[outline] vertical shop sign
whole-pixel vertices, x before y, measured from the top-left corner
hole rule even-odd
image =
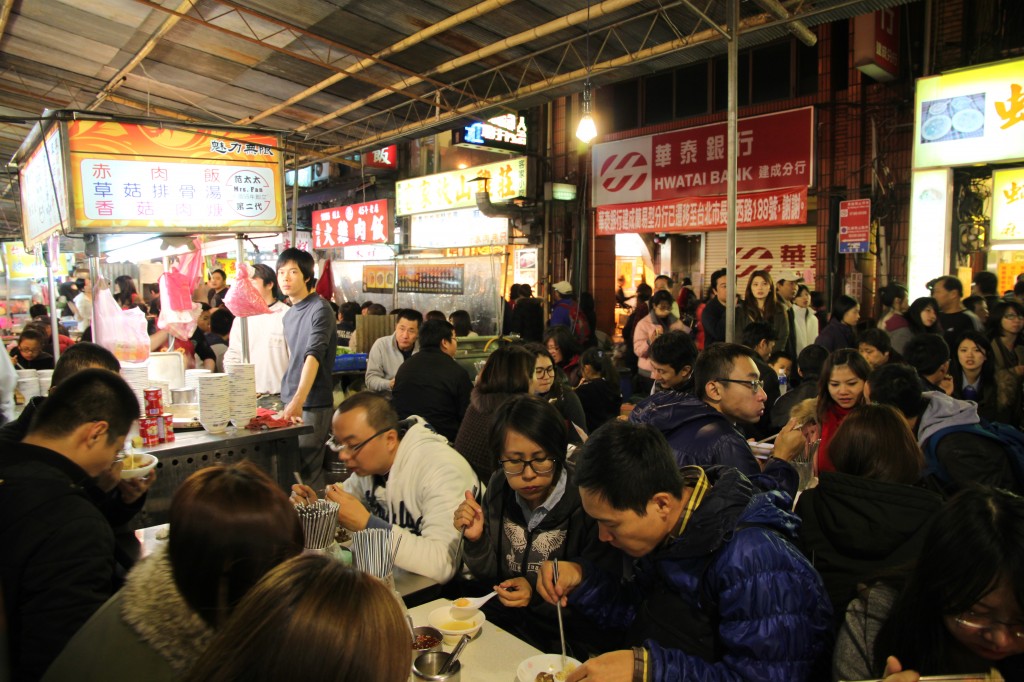
[[[896,79],[899,74],[899,8],[888,8],[857,17],[854,22],[854,66],[863,73],[880,82],[887,82]]]
[[[865,253],[869,251],[870,233],[871,203],[870,199],[840,201],[839,209],[839,238],[838,249],[840,254]]]

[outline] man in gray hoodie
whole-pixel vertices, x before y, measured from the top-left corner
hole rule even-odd
[[[972,482],[1017,492],[1021,492],[1014,475],[1005,449],[996,440],[968,431],[941,432],[947,428],[977,425],[980,421],[975,403],[955,399],[939,391],[926,391],[913,368],[900,364],[889,364],[879,368],[869,376],[865,390],[865,398],[872,402],[890,405],[900,410],[907,419],[923,451],[927,452],[932,438],[939,438],[935,446],[935,458],[949,482],[940,481],[936,476],[929,476],[929,483],[949,496]]]

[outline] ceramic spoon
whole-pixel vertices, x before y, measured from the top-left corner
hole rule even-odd
[[[477,598],[467,598],[463,597],[452,602],[451,613],[452,617],[457,620],[467,620],[472,619],[477,611],[488,601],[492,598],[497,595],[496,591],[483,597]]]

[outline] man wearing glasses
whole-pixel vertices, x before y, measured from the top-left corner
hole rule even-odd
[[[629,422],[652,425],[663,433],[672,448],[679,466],[698,465],[728,465],[736,468],[763,487],[778,488],[793,496],[797,492],[798,474],[788,462],[803,448],[803,437],[794,421],[790,421],[777,439],[773,455],[763,469],[736,425],[757,423],[766,409],[766,396],[753,351],[737,344],[719,343],[708,347],[698,356],[694,370],[695,395],[678,396],[670,392],[657,393],[632,412]]]
[[[393,535],[402,536],[395,566],[425,576],[439,583],[446,583],[456,571],[459,534],[450,521],[468,489],[479,498],[481,484],[466,460],[448,445],[446,440],[416,415],[400,422],[388,399],[370,392],[360,392],[346,399],[334,414],[328,446],[353,474],[343,484],[327,487],[325,498],[339,504],[339,523],[348,530],[357,531],[372,528],[391,528]],[[296,484],[292,489],[295,504],[314,502],[318,497],[311,487]]]

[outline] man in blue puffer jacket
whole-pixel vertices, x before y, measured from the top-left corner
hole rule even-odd
[[[736,425],[757,423],[766,408],[766,396],[752,349],[737,344],[717,343],[708,347],[698,356],[693,372],[695,396],[666,390],[656,393],[637,405],[628,418],[631,423],[651,425],[659,430],[667,439],[679,467],[721,465],[734,467],[753,480],[758,487],[767,490],[778,489],[792,496],[797,493],[798,474],[787,460],[802,450],[802,438],[795,422],[788,423],[776,443],[775,454],[762,469]]]
[[[552,604],[559,600],[604,627],[622,630],[633,649],[611,652],[589,660],[567,678],[571,682],[585,678],[664,682],[672,680],[787,682],[815,679],[827,668],[831,637],[831,607],[820,577],[792,543],[799,521],[790,511],[791,499],[779,491],[761,492],[736,468],[722,466],[677,468],[665,438],[654,428],[613,421],[597,431],[584,446],[577,463],[577,478],[584,510],[598,522],[599,537],[635,559],[633,579],[618,581],[589,563],[558,562],[559,580],[553,580],[553,563],[543,563],[537,585],[539,594]]]

